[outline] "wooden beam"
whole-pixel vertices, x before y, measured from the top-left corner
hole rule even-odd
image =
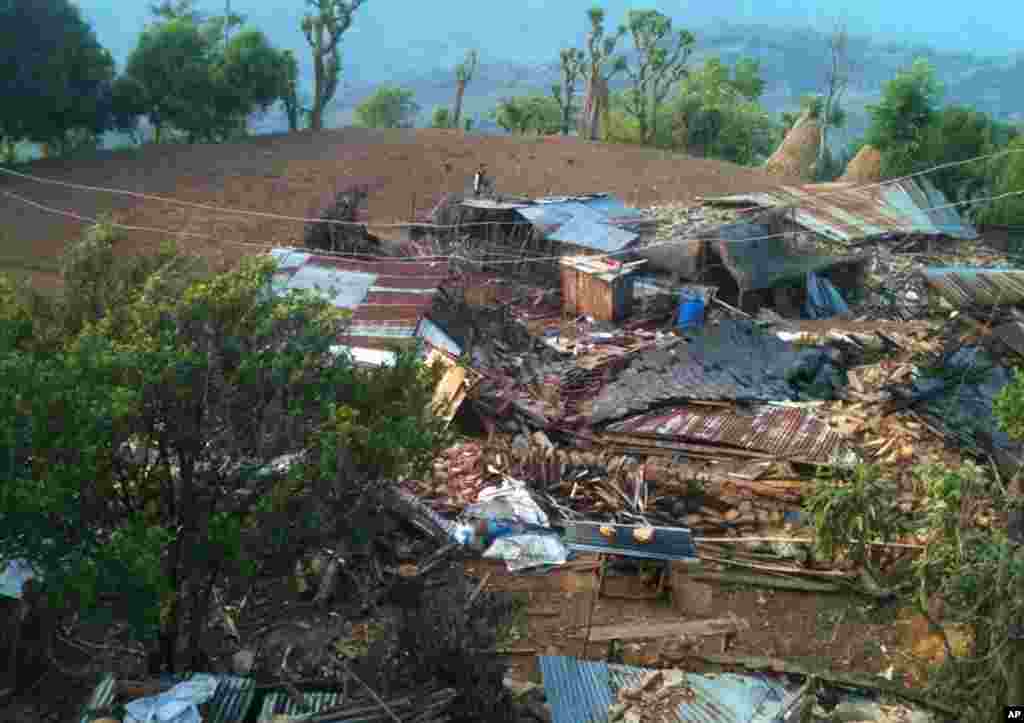
[[[749,628],[749,624],[743,619],[734,616],[727,618],[671,623],[657,623],[643,622],[628,624],[592,627],[589,642],[608,642],[614,640],[633,640],[667,638],[696,638],[720,635],[733,635]]]

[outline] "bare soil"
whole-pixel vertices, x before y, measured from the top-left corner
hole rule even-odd
[[[380,225],[408,221],[414,214],[428,211],[444,193],[465,191],[478,164],[485,163],[499,193],[530,196],[609,192],[634,205],[693,200],[694,196],[765,190],[782,182],[756,169],[636,146],[587,142],[575,138],[479,136],[444,130],[388,130],[348,129],[255,137],[236,144],[147,146],[136,150],[103,152],[84,160],[40,160],[23,169],[25,173],[75,184],[121,189],[223,207],[307,218],[323,196],[354,182],[370,186],[367,215],[372,231],[385,238],[397,238],[399,230]],[[122,223],[196,235],[178,239],[183,246],[229,262],[273,244],[295,244],[302,237],[303,223],[203,210],[114,194],[61,187],[8,176],[0,178],[0,189],[48,206],[90,218],[106,212]],[[0,270],[16,270],[44,283],[55,284],[58,256],[66,241],[81,233],[81,221],[40,210],[8,197],[0,197]],[[154,245],[175,234],[126,231],[125,250]]]

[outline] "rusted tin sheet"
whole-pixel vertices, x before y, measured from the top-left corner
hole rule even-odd
[[[1024,303],[1024,271],[1012,269],[992,269],[961,267],[931,268],[921,272],[927,284],[955,307],[1013,305]]]
[[[700,448],[713,448],[727,455],[731,450],[754,453],[761,456],[820,464],[826,464],[833,460],[841,447],[841,437],[823,421],[802,409],[767,406],[758,407],[748,412],[735,409],[716,409],[690,405],[641,415],[610,425],[604,436],[606,442],[642,445],[646,439],[655,445],[680,443]]]
[[[278,261],[279,270],[274,279],[275,289],[281,292],[296,288],[308,289],[323,294],[333,305],[352,311],[350,327],[340,342],[353,348],[386,349],[395,343],[410,342],[416,337],[421,322],[432,307],[440,286],[450,278],[447,261],[386,259],[358,256],[332,256],[291,249],[275,249],[269,254]]]
[[[890,234],[924,234],[972,240],[978,237],[977,230],[961,218],[942,193],[927,178],[919,177],[865,186],[845,182],[784,186],[774,191],[704,199],[706,203],[717,205],[745,204],[771,208],[792,207],[794,222],[826,238],[844,242]]]

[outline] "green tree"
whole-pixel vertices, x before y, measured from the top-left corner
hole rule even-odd
[[[300,129],[304,110],[301,104],[298,84],[299,72],[297,60],[293,52],[289,50],[284,50],[281,59],[283,66],[282,78],[284,85],[281,99],[289,125],[289,131],[294,132]]]
[[[1005,149],[1011,153],[991,164],[993,183],[991,190],[995,196],[1019,192],[1024,188],[1024,137],[1016,137]],[[980,218],[984,223],[1003,225],[1024,225],[1024,197],[1018,194],[997,199],[981,209]]]
[[[4,87],[4,101],[0,110],[0,140],[10,147],[25,139],[45,144],[63,152],[75,134],[95,138],[113,125],[111,85],[114,75],[114,63],[109,53],[99,45],[91,28],[82,17],[77,7],[65,0],[26,0],[0,4],[0,87]]]
[[[553,85],[551,89],[554,98],[558,104],[562,119],[562,135],[568,135],[575,113],[574,103],[577,90],[578,81],[585,70],[585,56],[583,52],[577,49],[567,48],[560,51],[560,83]]]
[[[196,664],[214,587],[231,579],[244,581],[268,560],[302,554],[309,545],[360,534],[352,517],[372,483],[421,470],[445,438],[443,424],[429,406],[438,370],[426,369],[405,351],[393,367],[362,371],[331,349],[347,316],[311,292],[270,293],[276,264],[264,257],[246,260],[236,271],[196,279],[164,261],[118,271],[99,286],[72,283],[61,303],[76,308],[81,330],[54,350],[35,347],[41,321],[13,302],[0,309],[0,367],[8,384],[0,386],[0,470],[0,557],[24,557],[38,567],[53,610],[89,615],[99,594],[124,600],[140,633],[157,634],[164,661],[172,671]],[[64,267],[80,279],[110,258],[108,242],[97,236]],[[268,465],[286,454],[302,452],[274,473]],[[11,290],[0,283],[0,298]]]
[[[558,103],[551,97],[538,94],[524,96],[518,96],[500,99],[498,106],[492,111],[492,117],[499,126],[508,132],[519,134],[535,133],[540,134],[556,134],[562,130],[564,117]]]
[[[355,13],[367,0],[306,0],[312,12],[304,16],[301,26],[312,53],[314,76],[314,87],[312,105],[310,111],[310,125],[313,131],[323,130],[323,112],[335,95],[339,82],[341,69],[339,44],[342,37],[351,27]]]
[[[902,71],[884,85],[880,102],[867,107],[871,120],[866,139],[869,144],[878,148],[882,156],[883,175],[888,177],[905,175],[919,169],[925,161],[922,156],[922,151],[925,147],[928,130],[935,119],[941,88],[931,64],[923,59],[917,59],[910,68]]]
[[[262,32],[253,29],[243,30],[225,43],[225,29],[233,24],[234,18],[212,17],[196,23],[196,14],[183,8],[160,9],[159,19],[142,33],[138,45],[129,56],[123,81],[119,85],[120,96],[133,110],[143,109],[155,131],[157,143],[168,126],[184,132],[190,142],[223,140],[244,131],[246,117],[258,109],[264,110],[288,92],[288,62],[286,56],[271,46]]]
[[[450,111],[447,107],[440,106],[434,108],[431,118],[431,127],[434,128],[448,129],[453,127]]]
[[[670,117],[665,126],[671,130],[671,137],[661,137],[653,139],[660,145],[668,144],[694,154],[745,164],[755,164],[771,153],[774,143],[772,122],[758,100],[765,87],[757,61],[741,59],[731,71],[718,57],[710,57],[680,84],[679,92],[670,105]]]
[[[655,10],[630,10],[628,17],[628,26],[637,54],[636,66],[625,68],[632,84],[626,95],[626,110],[637,120],[642,144],[650,144],[657,133],[657,121],[660,107],[671,88],[687,74],[686,64],[693,49],[695,38],[689,31],[682,29],[673,36],[672,19]]]
[[[398,86],[382,86],[357,106],[355,110],[356,121],[358,125],[369,128],[412,128],[420,106],[414,102],[412,91]]]
[[[461,121],[463,100],[466,87],[472,80],[478,68],[479,56],[478,51],[474,50],[470,50],[466,55],[465,60],[457,65],[455,69],[456,81],[456,92],[454,108],[452,112],[452,126],[457,128]]]
[[[617,75],[626,69],[626,61],[624,57],[614,55],[617,45],[627,33],[626,27],[620,25],[614,34],[606,34],[604,26],[605,12],[601,7],[593,7],[587,12],[590,25],[586,42],[586,61],[581,72],[587,83],[583,107],[580,116],[580,136],[588,140],[597,140],[600,134],[600,122],[602,115],[609,111],[609,83]]]

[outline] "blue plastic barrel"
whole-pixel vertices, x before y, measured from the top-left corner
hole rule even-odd
[[[689,295],[684,292],[680,297],[677,324],[679,328],[686,328],[699,327],[703,325],[703,321],[705,306],[702,298]]]

